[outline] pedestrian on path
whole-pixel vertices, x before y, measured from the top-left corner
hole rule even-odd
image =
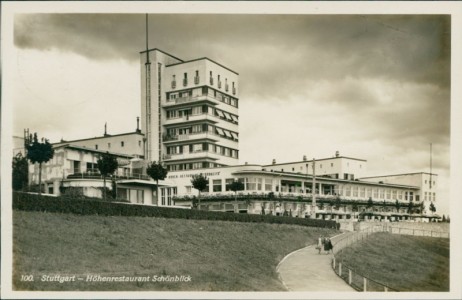
[[[326,252],[327,255],[333,248],[333,246],[331,240],[328,238],[327,238],[324,245],[324,249]],[[332,252],[333,254],[333,251]]]
[[[318,249],[318,253],[319,255],[321,251],[324,247],[325,239],[322,235],[318,238],[318,245],[317,243],[316,249]]]

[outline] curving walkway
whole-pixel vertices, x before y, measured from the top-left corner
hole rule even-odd
[[[356,292],[356,291],[335,274],[332,268],[331,263],[333,255],[331,254],[318,254],[318,250],[313,245],[298,250],[287,255],[279,264],[277,268],[277,271],[285,287],[290,291],[333,291]]]

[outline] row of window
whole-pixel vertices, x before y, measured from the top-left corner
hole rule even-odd
[[[188,78],[188,74],[186,71],[183,75],[182,83],[183,87],[184,87],[188,86],[189,82]],[[194,84],[198,85],[200,82],[199,70],[196,70],[194,75]],[[172,80],[171,85],[172,89],[176,89],[177,86],[176,75],[172,75]],[[218,89],[221,89],[222,87],[221,75],[219,73],[217,76],[217,85]],[[209,76],[209,83],[210,85],[214,85],[214,80],[213,73],[214,72],[210,71]],[[229,92],[229,87],[228,80],[226,77],[224,83],[224,88],[226,92]],[[235,82],[232,82],[231,91],[234,96],[236,93],[236,89]]]
[[[238,133],[225,129],[215,126],[207,124],[196,124],[198,125],[193,125],[185,127],[169,128],[167,130],[167,134],[164,138],[164,140],[176,139],[178,136],[185,135],[197,134],[202,133],[209,133],[221,136],[220,137],[232,140],[237,141],[239,140]]]
[[[203,96],[207,96],[215,99],[231,106],[238,107],[238,99],[234,98],[214,89],[209,87],[204,86],[197,88],[184,90],[177,92],[171,92],[167,93],[167,101],[174,101],[181,98],[193,98]]]
[[[167,170],[170,171],[193,170],[191,169],[216,168],[217,168],[225,166],[222,164],[215,163],[209,162],[197,162],[195,163],[187,163],[177,164],[167,165]]]
[[[124,147],[125,146],[125,142],[123,141],[120,142],[120,147]],[[111,143],[109,143],[111,142],[107,143],[107,148],[110,149],[111,149]],[[140,141],[138,141],[138,146],[140,147],[142,146],[142,142]],[[99,145],[97,144],[95,144],[95,149],[97,150],[99,149]]]
[[[167,147],[167,154],[170,155],[187,153],[191,153],[209,151],[221,155],[236,158],[240,155],[238,150],[209,143],[197,143],[195,144],[183,145],[173,146]]]
[[[436,182],[435,184],[435,181],[425,180],[425,184],[426,186],[428,182],[429,186],[435,186]]]
[[[424,195],[424,200],[436,201],[436,194],[435,192],[431,193],[433,192],[425,192]]]
[[[176,187],[172,187],[170,188],[162,188],[160,189],[161,195],[160,199],[161,201],[161,206],[170,206],[175,204],[172,201],[172,197],[177,195],[177,189]]]
[[[228,112],[213,108],[209,108],[206,104],[201,106],[194,106],[189,108],[185,108],[174,110],[167,110],[166,117],[167,115],[167,119],[186,118],[187,121],[190,116],[194,116],[198,115],[207,114],[210,112],[215,116],[223,120],[227,121],[231,123],[238,124],[238,117],[235,115]]]

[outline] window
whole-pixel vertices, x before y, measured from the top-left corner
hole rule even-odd
[[[174,75],[172,75],[172,80],[171,85],[172,89],[175,89],[176,87],[176,76]]]
[[[265,191],[271,191],[272,189],[272,179],[266,178],[265,181]]]
[[[234,179],[232,178],[227,178],[229,179],[225,179],[226,189],[226,191],[231,191],[230,185],[234,182]]]
[[[335,166],[333,165],[335,164],[331,163],[331,167]]]
[[[141,141],[138,141],[138,144],[140,148],[141,146]]]
[[[197,69],[195,72],[194,82],[195,84],[199,84],[199,72]]]
[[[186,186],[186,192],[187,194],[191,194],[192,190],[192,186]]]
[[[98,150],[98,145],[95,145],[95,149]]]
[[[258,191],[262,190],[262,186],[263,180],[262,178],[258,178],[257,181],[257,190],[260,190]]]
[[[111,146],[111,143],[108,143],[108,147],[110,150]]]
[[[121,147],[124,147],[124,141],[121,141]]]
[[[183,84],[183,86],[187,86],[188,84],[188,82],[187,73],[184,73]]]
[[[221,192],[222,190],[222,180],[220,179],[216,180],[213,180],[213,192]]]

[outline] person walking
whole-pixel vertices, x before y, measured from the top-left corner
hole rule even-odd
[[[331,250],[333,254],[333,245],[330,239],[327,239],[326,245],[327,243],[327,247],[328,251],[327,249],[327,255]]]
[[[324,242],[324,247],[323,247],[326,255],[327,253],[328,255],[329,249],[329,245],[330,239],[328,238],[326,238]]]
[[[321,235],[318,239],[318,243],[316,247],[317,250],[318,248],[318,254],[320,254],[322,249],[324,248],[324,242],[325,240],[323,236]]]

